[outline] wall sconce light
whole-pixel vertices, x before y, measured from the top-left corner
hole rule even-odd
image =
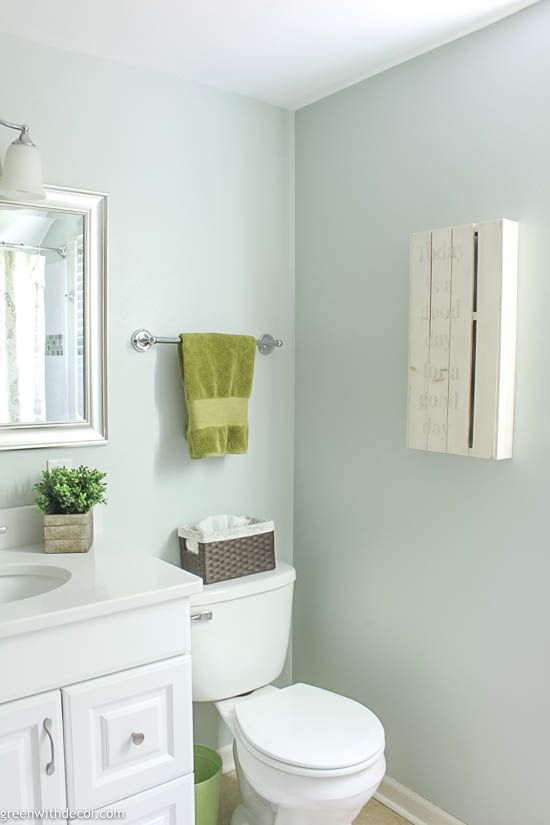
[[[0,125],[19,131],[20,135],[8,148],[2,172],[0,176],[0,198],[15,200],[40,200],[46,198],[46,193],[43,186],[41,160],[38,150],[30,138],[29,133],[29,127],[25,124],[17,124],[0,118]]]

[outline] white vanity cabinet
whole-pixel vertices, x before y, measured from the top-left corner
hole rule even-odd
[[[50,809],[82,812],[89,819],[92,811],[121,812],[127,825],[193,825],[194,811],[190,596],[202,589],[202,580],[158,559],[136,553],[93,551],[83,557],[51,558],[33,548],[0,551],[0,576],[47,576],[49,566],[62,567],[71,577],[57,588],[32,597],[0,601],[0,811],[17,810],[14,822],[40,823],[40,818],[21,819],[19,811]]]
[[[61,698],[61,692],[58,690],[0,705],[0,811],[33,811],[48,808],[64,809],[66,803]],[[34,818],[29,818],[27,822],[35,822]]]
[[[183,655],[24,699],[0,705],[0,811],[17,811],[18,821],[21,811],[39,811],[45,809],[80,811],[122,811],[126,825],[192,825],[194,812],[191,680],[191,656]],[[42,821],[32,816],[23,821],[30,823]]]

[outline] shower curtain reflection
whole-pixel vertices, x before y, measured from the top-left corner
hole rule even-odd
[[[42,422],[46,420],[45,367],[45,257],[20,251],[0,250],[0,423],[9,424]]]

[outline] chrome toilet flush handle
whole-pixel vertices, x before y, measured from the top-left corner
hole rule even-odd
[[[7,525],[0,525],[0,535],[6,534],[8,530],[8,529]]]
[[[132,743],[135,745],[139,745],[143,744],[145,737],[144,733],[138,732],[134,732],[131,736]]]
[[[54,742],[52,732],[52,718],[45,718],[43,722],[43,728],[45,732],[49,739],[51,751],[51,760],[46,766],[45,770],[47,775],[50,776],[55,773],[55,753]]]
[[[195,623],[203,623],[211,621],[213,617],[212,611],[203,611],[195,614],[191,614],[191,621]]]

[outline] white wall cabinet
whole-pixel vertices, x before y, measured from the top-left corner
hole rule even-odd
[[[0,810],[36,811],[53,808],[63,810],[66,804],[65,787],[65,772],[61,702],[61,692],[57,690],[43,694],[0,705]],[[24,821],[30,823],[42,821],[31,816]],[[7,821],[21,823],[21,819]]]
[[[485,458],[503,459],[512,457],[515,369],[518,239],[518,223],[501,219],[495,221],[451,227],[412,234],[410,242],[410,287],[407,446],[411,448]]]

